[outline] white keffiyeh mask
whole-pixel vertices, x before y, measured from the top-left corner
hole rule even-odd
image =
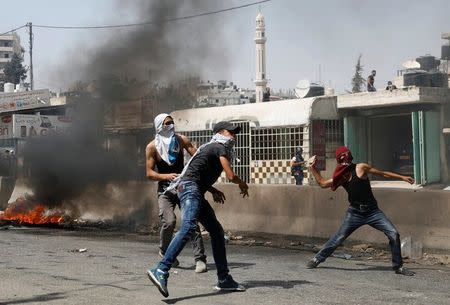
[[[176,138],[173,124],[165,126],[163,124],[165,120],[170,115],[163,113],[155,117],[154,121],[154,125],[156,130],[155,141],[156,150],[164,161],[169,165],[174,164],[176,160],[180,150],[180,146]]]

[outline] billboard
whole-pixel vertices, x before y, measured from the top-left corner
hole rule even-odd
[[[32,137],[66,133],[71,125],[71,118],[66,116],[34,115],[13,114],[13,115],[0,116],[0,139],[13,139],[28,138]]]
[[[43,89],[41,90],[37,90],[21,92],[7,93],[0,93],[0,112],[9,112],[19,110],[27,109],[38,108],[50,105],[50,93],[48,89]]]

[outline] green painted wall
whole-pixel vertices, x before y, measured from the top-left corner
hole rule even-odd
[[[424,131],[425,153],[426,183],[440,182],[440,113],[436,111],[424,111]]]
[[[357,163],[362,162],[368,162],[368,156],[367,152],[368,148],[367,125],[367,118],[363,117],[344,117],[344,142],[347,147],[351,150],[354,158],[353,162]]]

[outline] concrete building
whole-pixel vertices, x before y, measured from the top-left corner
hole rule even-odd
[[[242,127],[242,131],[238,136],[235,148],[239,161],[235,160],[233,165],[238,174],[247,182],[258,184],[296,184],[292,175],[289,162],[298,148],[302,146],[306,159],[311,155],[319,155],[320,167],[329,176],[335,167],[334,150],[343,143],[343,123],[337,112],[336,97],[317,97],[238,105],[180,110],[172,112],[171,115],[174,119],[177,132],[187,135],[197,147],[209,141],[212,135],[211,130],[215,123],[224,120],[232,121]],[[305,183],[312,178],[306,176]],[[221,181],[227,181],[223,176]]]
[[[260,11],[256,18],[256,27],[255,36],[254,40],[256,45],[256,76],[254,81],[256,88],[255,87],[256,99],[256,103],[262,102],[266,99],[263,98],[267,91],[266,84],[267,86],[266,63],[266,56],[265,45],[267,38],[265,34],[265,26],[264,17]]]
[[[13,55],[14,54],[21,54],[22,52],[22,47],[20,44],[20,37],[15,33],[10,34],[12,35],[4,35],[0,36],[0,79],[4,76],[4,72],[3,70],[6,63],[10,62]]]
[[[356,162],[367,162],[378,168],[413,176],[419,185],[450,182],[450,88],[407,87],[398,90],[333,96],[327,96],[262,103],[182,110],[172,112],[178,132],[185,134],[198,146],[210,140],[212,126],[219,121],[228,120],[240,125],[243,131],[238,137],[236,149],[239,162],[235,162],[234,166],[239,174],[248,182],[258,184],[291,184],[295,181],[290,175],[289,161],[297,148],[302,147],[306,158],[312,155],[319,155],[319,165],[325,176],[330,177],[335,167],[334,149],[345,143],[353,152]],[[305,183],[313,183],[311,177],[305,177]]]
[[[236,105],[250,103],[254,102],[254,97],[255,93],[254,90],[244,89],[239,88],[231,82],[229,84],[226,80],[221,80],[216,83],[211,82],[201,83],[197,86],[198,91],[196,107],[212,107],[217,106]]]
[[[381,169],[391,169],[402,174],[414,176],[417,184],[446,183],[450,181],[450,89],[446,88],[418,87],[407,87],[400,89],[337,96],[337,110],[344,120],[344,142],[352,150],[356,162],[367,162]]]

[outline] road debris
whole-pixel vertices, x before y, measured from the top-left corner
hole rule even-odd
[[[82,253],[87,252],[87,248],[81,248],[77,249],[73,249],[68,252],[78,253]]]

